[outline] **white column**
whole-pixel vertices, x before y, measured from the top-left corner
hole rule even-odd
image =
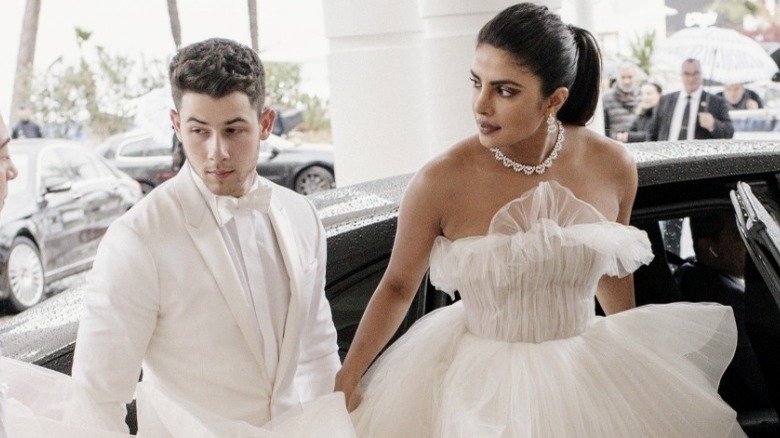
[[[426,98],[428,105],[427,123],[430,155],[436,155],[460,140],[476,133],[476,129],[471,109],[471,84],[468,79],[473,57],[477,35],[482,26],[495,16],[497,12],[514,3],[512,0],[485,0],[477,2],[470,0],[420,0],[420,14],[424,25],[425,35],[422,43]]]
[[[330,49],[327,59],[330,90],[330,106],[337,184],[341,186],[417,170],[427,157],[425,120],[426,106],[420,45],[423,31],[416,0],[322,0],[326,35],[329,39]]]
[[[325,32],[331,45],[327,59],[333,141],[335,147],[337,184],[341,186],[417,170],[428,160],[456,142],[476,133],[471,108],[471,88],[468,78],[479,28],[515,0],[383,0],[322,0],[325,22]],[[542,3],[556,11],[560,9],[563,0],[549,0]]]

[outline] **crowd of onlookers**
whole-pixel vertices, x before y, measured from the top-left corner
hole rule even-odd
[[[682,90],[664,94],[660,84],[649,81],[638,83],[639,70],[634,64],[624,63],[618,66],[616,77],[610,89],[602,95],[605,131],[608,136],[621,142],[632,142],[699,139],[733,138],[734,128],[728,112],[734,109],[757,109],[765,107],[760,95],[741,84],[726,84],[720,92],[714,94],[705,90],[700,63],[697,59],[686,59],[681,66]]]

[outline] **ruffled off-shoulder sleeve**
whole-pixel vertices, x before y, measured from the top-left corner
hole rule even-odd
[[[537,188],[502,207],[493,218],[488,234],[484,236],[475,236],[451,241],[442,236],[435,240],[430,262],[431,268],[430,275],[432,283],[442,290],[451,294],[464,279],[469,280],[494,277],[496,282],[500,282],[503,275],[515,275],[534,263],[560,258],[562,263],[576,264],[593,275],[625,276],[635,271],[638,267],[651,261],[653,256],[647,234],[637,228],[606,220],[594,207],[578,199],[567,189],[556,183],[541,183]]]

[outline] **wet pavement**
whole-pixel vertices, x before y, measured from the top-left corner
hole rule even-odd
[[[56,282],[54,282],[46,287],[45,297],[48,298],[57,294],[71,287],[83,282],[88,271],[83,271],[83,272],[70,276]],[[0,322],[4,321],[15,315],[4,302],[0,306]]]

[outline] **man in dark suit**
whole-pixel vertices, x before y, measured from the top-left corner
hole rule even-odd
[[[714,302],[730,306],[733,310],[737,331],[737,345],[733,359],[723,375],[719,388],[719,392],[725,401],[738,411],[769,406],[769,396],[761,367],[753,348],[746,326],[746,303],[744,277],[744,269],[747,250],[741,239],[732,213],[713,213],[690,217],[690,227],[696,261],[687,261],[676,270],[675,274],[683,300],[698,302]]]
[[[652,141],[732,138],[734,133],[733,126],[728,112],[730,108],[729,104],[721,97],[708,93],[702,89],[703,79],[699,61],[694,59],[688,59],[683,62],[681,71],[683,90],[667,94],[661,97],[659,103],[649,127],[649,136]]]

